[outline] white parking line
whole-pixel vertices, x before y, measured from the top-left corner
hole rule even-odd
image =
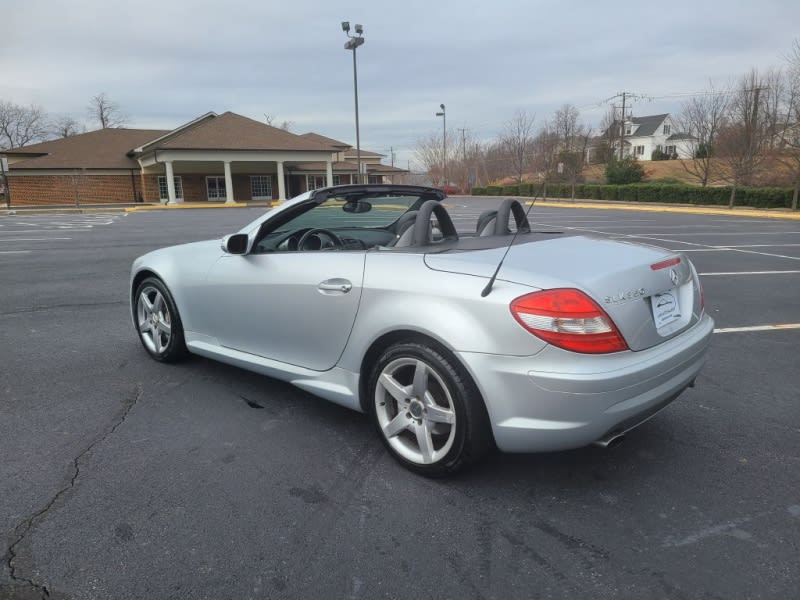
[[[22,251],[0,251],[0,254],[18,254],[29,253],[32,251],[28,250],[24,250]]]
[[[787,274],[800,274],[800,270],[784,270],[780,271],[759,271],[737,272],[717,272],[699,273],[700,276],[722,276],[751,275],[764,275]]]
[[[67,237],[62,237],[40,238],[4,238],[0,237],[0,242],[25,241],[39,241],[62,240],[70,240],[73,238]]]
[[[800,329],[800,323],[793,323],[789,324],[784,324],[766,325],[756,326],[740,327],[720,328],[714,329],[714,333],[750,332],[757,331],[787,330],[790,329]]]
[[[52,231],[60,233],[63,232],[58,230],[52,229],[36,229],[34,230],[8,230],[0,232],[1,233],[14,235],[24,233],[31,233],[42,234],[48,231]],[[74,229],[69,232],[72,233],[79,233],[91,231],[92,230],[86,229]]]

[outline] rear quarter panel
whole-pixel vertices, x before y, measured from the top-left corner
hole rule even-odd
[[[486,278],[462,274],[437,271],[427,268],[422,254],[398,253],[386,252],[367,253],[363,294],[355,324],[348,344],[340,361],[340,366],[358,373],[364,355],[372,343],[385,334],[399,330],[415,331],[433,338],[455,352],[475,352],[523,356],[533,355],[542,350],[546,344],[520,327],[510,313],[509,306],[513,299],[532,290],[530,287],[498,280],[491,293],[485,298],[481,297],[481,292],[486,284]]]

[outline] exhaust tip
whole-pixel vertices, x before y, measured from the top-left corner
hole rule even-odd
[[[625,437],[624,433],[613,433],[593,442],[593,445],[599,446],[603,448],[610,448],[616,446],[620,444],[624,441]]]

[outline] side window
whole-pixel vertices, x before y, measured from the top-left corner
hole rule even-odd
[[[271,177],[267,175],[260,175],[258,176],[251,176],[251,194],[253,200],[266,199],[271,199],[272,197]]]
[[[169,200],[167,180],[166,176],[158,176],[159,196],[160,200]],[[180,176],[173,176],[176,198],[177,199],[183,199],[182,180]]]

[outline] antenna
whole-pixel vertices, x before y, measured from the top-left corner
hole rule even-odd
[[[497,267],[489,281],[481,293],[481,297],[487,297],[492,290],[493,285],[506,257],[514,243],[520,230],[518,225],[512,237],[512,238],[503,255]],[[533,197],[527,211],[526,211],[525,216],[526,220],[534,205],[539,195]],[[547,182],[543,180],[542,187],[542,195],[544,192],[544,188]]]

